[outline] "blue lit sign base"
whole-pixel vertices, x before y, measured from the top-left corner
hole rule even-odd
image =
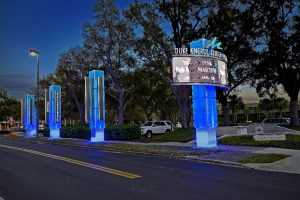
[[[211,127],[213,128],[196,128],[196,143],[198,148],[213,148],[217,147],[216,134],[216,127]]]
[[[25,137],[29,138],[32,137],[36,137],[36,129],[28,129],[27,128]]]
[[[193,102],[194,124],[196,131],[196,137],[197,147],[202,148],[212,148],[217,147],[216,136],[216,131],[218,124],[217,117],[216,94],[216,90],[215,86],[197,85],[192,85]]]
[[[91,142],[103,142],[104,140],[104,129],[91,129]]]
[[[60,137],[60,129],[50,129],[50,139],[59,139]]]

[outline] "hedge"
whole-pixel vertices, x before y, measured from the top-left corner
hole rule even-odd
[[[105,140],[130,140],[139,139],[141,135],[141,131],[139,126],[137,125],[124,125],[120,126],[107,126],[105,129]],[[80,125],[76,126],[62,126],[60,136],[63,138],[73,138],[86,139],[90,139],[91,135],[90,130],[88,125]],[[46,128],[45,129],[40,131],[45,137],[49,137],[49,130],[50,129]]]
[[[139,139],[141,135],[141,130],[139,126],[137,125],[124,125],[120,126],[107,126],[105,130],[105,140],[132,140]]]

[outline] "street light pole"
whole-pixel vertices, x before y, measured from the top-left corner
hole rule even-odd
[[[36,137],[38,137],[39,131],[39,52],[33,49],[32,48],[29,52],[31,56],[36,56],[37,60],[37,80],[36,84],[37,88],[36,101]]]

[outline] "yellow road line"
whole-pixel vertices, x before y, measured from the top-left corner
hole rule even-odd
[[[55,155],[41,152],[28,149],[21,148],[5,145],[1,145],[0,143],[0,147],[15,150],[25,152],[41,156],[54,159],[56,160],[60,160],[66,162],[82,166],[90,168],[104,172],[120,176],[132,179],[136,178],[140,178],[141,176],[126,172],[114,169],[101,166],[86,162],[65,157]]]

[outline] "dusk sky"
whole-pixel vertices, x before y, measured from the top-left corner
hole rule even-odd
[[[41,77],[54,71],[56,67],[58,55],[73,46],[82,45],[82,29],[83,23],[91,20],[92,12],[92,8],[96,0],[10,0],[1,2],[0,11],[0,25],[1,29],[0,34],[0,88],[6,89],[10,95],[19,99],[26,94],[26,90],[36,85],[36,58],[29,56],[29,49],[34,48],[40,52],[40,73]],[[126,1],[118,0],[116,3],[118,7],[126,7],[131,1]]]
[[[1,29],[0,34],[0,88],[6,89],[9,95],[19,99],[23,97],[28,89],[36,85],[36,58],[29,56],[29,49],[34,48],[40,52],[40,76],[46,75],[55,71],[58,55],[72,47],[82,44],[82,29],[83,23],[92,20],[92,8],[96,0],[9,0],[1,3],[0,10],[0,25]],[[250,101],[257,99],[254,89],[243,88],[242,96]],[[128,6],[134,0],[116,0],[117,6],[123,8]]]

